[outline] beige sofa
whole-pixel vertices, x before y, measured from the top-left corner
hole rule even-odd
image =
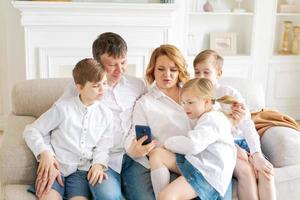
[[[61,95],[65,86],[71,79],[45,79],[43,80],[36,80],[24,81],[16,84],[12,93],[12,113],[8,117],[6,127],[4,131],[3,142],[0,148],[0,162],[1,178],[0,176],[2,190],[1,193],[1,199],[8,200],[26,200],[35,199],[34,196],[26,191],[28,185],[33,183],[36,175],[37,163],[33,155],[26,145],[22,137],[22,133],[25,126],[33,121],[50,107],[55,100]],[[300,199],[300,134],[292,129],[282,127],[270,128],[266,133],[261,140],[263,150],[275,166],[275,177],[278,199],[285,200],[293,200]],[[264,106],[264,95],[262,90],[257,84],[249,82],[245,80],[234,78],[228,78],[223,81],[237,88],[243,94],[251,108],[255,110]]]

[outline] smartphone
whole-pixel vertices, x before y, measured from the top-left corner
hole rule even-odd
[[[148,144],[152,141],[152,137],[151,130],[149,126],[137,125],[135,127],[136,136],[137,140],[138,140],[144,136],[147,135],[148,137],[143,143],[142,145]]]

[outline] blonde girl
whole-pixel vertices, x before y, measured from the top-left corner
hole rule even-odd
[[[171,171],[179,174],[179,177],[169,184],[169,179],[164,182],[168,184],[163,185],[156,180],[152,180],[153,185],[158,191],[157,199],[161,200],[168,199],[191,199],[198,197],[202,200],[206,200],[223,199],[231,180],[236,160],[236,150],[231,132],[232,125],[223,113],[213,109],[213,104],[217,101],[225,103],[232,103],[236,101],[228,96],[215,100],[213,93],[213,84],[207,79],[193,79],[184,84],[181,91],[181,101],[186,115],[192,120],[196,120],[196,124],[193,129],[189,131],[184,135],[170,137],[164,142],[164,146],[154,149],[149,155],[151,169],[155,169],[165,167]]]

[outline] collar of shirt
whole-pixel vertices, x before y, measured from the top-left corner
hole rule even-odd
[[[83,112],[83,113],[87,111],[88,112],[96,106],[97,106],[99,102],[97,101],[92,104],[88,106],[85,106],[80,99],[79,93],[78,96],[77,94],[74,98],[74,101],[76,105],[77,107],[78,105],[79,110]]]
[[[162,97],[168,98],[175,102],[177,105],[177,103],[165,94],[157,87],[156,83],[153,83],[151,86],[151,90],[150,88],[149,92],[151,95],[152,96],[157,99],[161,98]]]
[[[115,87],[110,86],[107,88],[111,91],[114,91],[116,88],[116,91],[119,87],[123,87],[122,86],[127,84],[128,80],[126,76],[127,75],[123,75],[120,80],[115,86]]]

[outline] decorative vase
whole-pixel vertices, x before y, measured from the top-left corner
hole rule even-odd
[[[294,30],[294,38],[292,44],[292,52],[293,54],[297,54],[300,55],[300,26],[295,26],[293,30]]]
[[[284,26],[283,39],[281,45],[281,47],[279,53],[284,55],[289,54],[290,54],[290,31],[292,27],[292,22],[290,21],[284,21],[284,25],[283,28]]]
[[[213,10],[213,8],[209,1],[210,0],[207,0],[205,4],[203,6],[203,11],[206,12],[212,12]]]

